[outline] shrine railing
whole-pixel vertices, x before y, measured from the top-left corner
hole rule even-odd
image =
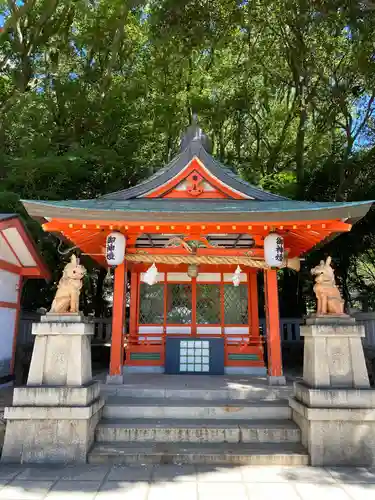
[[[94,318],[94,335],[92,340],[93,344],[101,345],[102,344],[111,344],[112,317],[106,318]],[[280,325],[282,341],[296,342],[300,340],[300,326],[304,320],[297,318],[280,318]],[[33,342],[33,338],[31,333],[32,323],[39,320],[40,316],[35,313],[25,313],[21,315],[19,326],[18,344],[22,345]],[[240,341],[251,340],[248,335],[235,334],[226,334],[226,338],[233,342],[236,338]],[[142,333],[138,337],[145,337],[156,342],[160,334],[146,334]],[[265,329],[265,320],[260,318],[260,332],[264,337]],[[212,334],[201,334],[199,335],[208,337]],[[184,336],[184,334],[173,334],[173,336]],[[375,331],[375,313],[374,315],[374,333]],[[375,345],[375,337],[374,342]]]
[[[281,342],[297,342],[301,340],[300,331],[300,327],[305,321],[301,318],[280,318],[280,324]],[[266,322],[264,318],[260,318],[260,327],[261,333],[265,338],[266,334]]]
[[[20,318],[19,325],[17,343],[19,345],[23,345],[31,343],[34,341],[32,334],[32,323],[40,320],[40,315],[36,313],[22,313]],[[112,323],[112,317],[106,318],[94,318],[94,335],[92,341],[93,344],[103,345],[111,343]]]
[[[375,347],[375,312],[360,312],[352,315],[356,318],[356,323],[364,325],[365,329],[365,344],[370,347]]]
[[[40,315],[36,313],[32,313],[26,312],[28,313],[22,313],[20,316],[19,324],[18,328],[17,345],[23,345],[28,344],[33,342],[32,329],[32,322],[38,322],[40,318]]]
[[[280,318],[280,329],[282,342],[298,342],[301,340],[300,333],[300,327],[303,323],[303,318]],[[94,318],[95,329],[94,331],[93,344],[111,344],[111,336],[112,318],[108,318]],[[38,321],[40,316],[35,313],[22,313],[19,324],[18,345],[22,345],[33,342],[33,338],[31,334],[32,322]],[[358,323],[364,325],[366,333],[365,343],[369,346],[375,346],[375,312],[357,313],[354,315]],[[247,335],[235,334],[227,334],[227,340],[236,338],[239,340],[250,339]],[[260,333],[265,337],[265,320],[260,318]],[[151,338],[150,334],[140,334],[144,336]],[[161,336],[158,333],[156,337]],[[157,342],[154,335],[154,341]]]
[[[101,344],[111,344],[112,324],[112,318],[110,317],[108,318],[94,318],[94,335],[92,343]]]

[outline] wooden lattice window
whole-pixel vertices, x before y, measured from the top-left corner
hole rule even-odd
[[[247,284],[242,284],[235,288],[232,284],[224,284],[224,312],[225,324],[242,325],[248,324],[248,289]]]
[[[215,324],[220,324],[221,322],[220,284],[205,284],[197,283],[197,324]]]
[[[192,318],[192,288],[191,284],[185,284],[169,283],[167,286],[167,324],[191,324]]]
[[[140,283],[140,303],[139,324],[163,324],[164,320],[164,284],[155,284],[151,286],[145,283]]]

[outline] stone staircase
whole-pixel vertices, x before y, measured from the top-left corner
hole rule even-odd
[[[290,393],[291,387],[271,388],[254,384],[244,390],[243,388],[217,389],[177,388],[166,390],[156,388],[121,386],[113,394],[108,396],[103,412],[103,417],[96,429],[96,440],[88,458],[89,463],[154,464],[227,464],[250,465],[305,465],[309,463],[308,453],[300,444],[300,430],[291,420],[291,413],[287,399]]]

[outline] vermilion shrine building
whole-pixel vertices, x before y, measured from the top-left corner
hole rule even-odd
[[[271,231],[283,236],[286,261],[299,257],[319,243],[337,233],[349,231],[353,223],[365,215],[371,206],[370,202],[343,203],[294,201],[253,187],[211,156],[209,139],[193,124],[182,139],[180,154],[154,175],[136,186],[89,200],[45,201],[24,201],[24,205],[31,216],[41,221],[45,230],[62,235],[103,266],[107,266],[105,251],[107,234],[117,230],[126,236],[125,261],[115,268],[110,376],[121,376],[122,371],[214,374],[227,373],[268,374],[272,382],[283,381],[279,319],[277,271],[264,263],[264,239]],[[257,272],[264,272],[268,361],[266,366],[259,326]],[[157,284],[149,285],[143,281],[144,274],[154,262],[159,272]],[[129,332],[125,331],[126,282],[130,278],[130,307]],[[233,274],[239,264],[241,269],[240,286],[233,286]]]

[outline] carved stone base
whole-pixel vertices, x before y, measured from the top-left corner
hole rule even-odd
[[[366,367],[361,338],[365,336],[364,327],[356,324],[354,318],[339,316],[312,317],[306,321],[306,325],[301,327],[301,335],[305,337],[303,376],[305,383],[312,387],[327,387],[366,388],[370,386]]]
[[[93,324],[79,314],[54,314],[50,313],[41,318],[41,322],[33,324],[33,334],[36,338],[28,377],[27,385],[57,385],[78,386],[88,383],[92,379],[91,356],[91,342],[90,337],[93,333]]]
[[[375,391],[370,389],[361,339],[364,335],[363,327],[356,325],[354,319],[340,316],[310,318],[300,332],[305,338],[303,383],[294,383],[294,395],[290,399],[293,419],[301,429],[302,443],[309,451],[311,464],[315,466],[375,466]]]
[[[4,463],[85,463],[88,452],[93,444],[95,429],[101,417],[104,401],[99,398],[100,384],[95,381],[85,387],[78,388],[56,387],[45,387],[41,388],[28,386],[14,389],[13,406],[5,408],[4,416],[7,421],[5,437],[1,460]]]
[[[33,324],[33,332],[36,336],[27,386],[14,389],[13,406],[5,408],[4,416],[7,421],[5,437],[1,461],[23,463],[47,463],[86,462],[87,454],[93,443],[96,426],[101,417],[104,402],[100,399],[100,383],[92,381],[90,337],[93,333],[93,324],[77,314],[59,315],[50,314],[43,317],[40,323]]]
[[[375,466],[375,391],[368,389],[312,389],[303,384],[295,383],[294,397],[289,399],[292,412],[292,418],[301,429],[302,443],[309,452],[311,466]]]

